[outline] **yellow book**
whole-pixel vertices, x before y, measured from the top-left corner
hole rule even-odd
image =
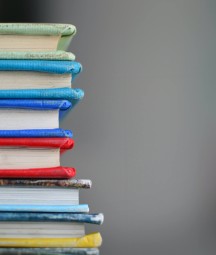
[[[96,248],[101,246],[102,242],[102,238],[100,234],[101,233],[91,233],[93,234],[86,235],[82,237],[76,238],[0,238],[0,247],[9,247],[34,248]]]

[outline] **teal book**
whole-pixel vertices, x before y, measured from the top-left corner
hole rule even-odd
[[[84,91],[82,89],[76,88],[70,89],[72,88],[60,88],[58,89],[36,89],[10,90],[0,90],[0,99],[42,99],[63,100],[67,100],[71,102],[73,108],[79,101],[83,100],[84,95]]]
[[[74,80],[82,70],[82,66],[79,62],[68,60],[46,60],[38,59],[40,60],[32,59],[27,60],[25,59],[16,60],[18,59],[0,59],[0,90],[15,90],[30,89],[42,89],[65,88],[71,88]]]

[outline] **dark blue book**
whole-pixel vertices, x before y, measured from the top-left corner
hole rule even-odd
[[[43,131],[31,131],[28,136],[36,137],[43,136],[48,136],[52,137],[53,133],[57,137],[71,136],[71,132],[63,132],[62,130],[58,130],[60,120],[74,107],[73,103],[67,100],[59,99],[54,100],[52,99],[48,100],[44,99],[0,99],[0,119],[5,121],[0,121],[0,130],[27,130],[43,129]],[[4,134],[6,135],[5,131],[1,131],[0,136]],[[27,134],[26,131],[22,131],[22,136],[25,132],[25,136]],[[7,131],[7,135],[14,136],[11,134]],[[54,131],[48,131],[52,129]],[[2,92],[0,89],[0,94]]]

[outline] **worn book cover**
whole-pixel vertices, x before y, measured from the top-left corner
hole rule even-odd
[[[28,213],[22,212],[0,212],[0,221],[19,222],[23,222],[21,221],[28,222],[53,222],[54,225],[56,221],[57,222],[70,222],[85,223],[101,225],[103,223],[104,217],[102,213],[94,214],[88,214],[84,213],[80,214],[74,213],[67,213],[69,212],[61,213],[50,212],[44,213],[38,212],[26,212]]]
[[[90,189],[92,185],[92,184],[91,180],[85,179],[35,179],[0,179],[0,187],[7,186],[14,186],[19,187],[17,186],[26,187],[24,186],[33,187],[57,187],[78,189],[82,188],[83,189]]]

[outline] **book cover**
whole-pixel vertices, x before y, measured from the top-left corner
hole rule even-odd
[[[10,138],[12,137],[6,138],[7,137],[3,138],[1,136],[0,141],[0,147],[15,147],[38,148],[59,148],[64,152],[65,150],[72,149],[74,145],[74,141],[72,138],[64,137],[57,137],[49,138],[51,137],[35,138],[30,138],[26,137],[22,138],[20,137]]]
[[[10,221],[17,222],[15,221],[23,222],[21,221],[42,222],[54,222],[52,223],[59,222],[70,222],[85,223],[101,225],[103,223],[104,217],[102,213],[94,214],[88,214],[84,213],[80,214],[74,213],[67,213],[69,212],[63,213],[55,213],[50,212],[46,213],[28,212],[27,213],[23,212],[0,212],[0,221]]]
[[[12,178],[21,179],[25,178],[30,179],[44,179],[42,178],[48,179],[52,179],[50,178],[57,179],[68,179],[72,178],[76,175],[76,171],[75,168],[70,167],[66,167],[58,166],[60,167],[42,168],[38,168],[18,169],[0,169],[0,178]]]
[[[0,23],[0,34],[5,35],[41,35],[60,36],[59,41],[57,49],[60,50],[66,50],[68,47],[73,37],[76,33],[76,27],[72,25],[68,24],[62,24],[30,23]]]
[[[63,247],[68,248],[97,248],[101,246],[102,242],[102,238],[100,234],[101,233],[92,233],[79,238],[0,238],[0,247],[27,247],[32,248],[36,247],[41,248],[45,247],[44,248],[48,247],[52,248],[59,248]]]
[[[20,51],[0,51],[0,59],[4,59],[29,60],[64,60],[73,61],[75,60],[75,56],[73,53],[69,52],[62,51],[58,50],[60,51],[48,51],[38,52]]]
[[[57,187],[79,189],[79,188],[86,189],[90,189],[92,185],[92,184],[91,180],[83,179],[35,179],[0,179],[0,187],[3,186],[17,186],[40,187]]]
[[[99,250],[96,248],[0,248],[0,254],[3,255],[55,255],[59,254],[66,255],[99,255]]]
[[[0,138],[15,138],[19,137],[26,138],[44,138],[51,137],[72,138],[73,136],[73,135],[72,131],[68,130],[60,129],[61,128],[57,128],[55,129],[38,129],[20,130],[0,130]]]
[[[0,204],[0,212],[44,212],[51,213],[49,212],[64,213],[87,213],[89,212],[89,208],[87,204],[71,205],[42,205],[44,204],[38,205],[33,204],[31,205],[19,204],[15,205],[5,204]]]
[[[42,99],[63,100],[67,100],[71,102],[71,108],[73,108],[84,96],[84,91],[78,88],[60,88],[56,89],[36,89],[16,90],[0,90],[0,99]]]
[[[78,62],[73,61],[55,60],[22,60],[4,59],[0,59],[0,71],[29,71],[42,72],[58,74],[64,74],[68,73],[72,74],[72,79],[74,79],[82,70],[82,65]]]

